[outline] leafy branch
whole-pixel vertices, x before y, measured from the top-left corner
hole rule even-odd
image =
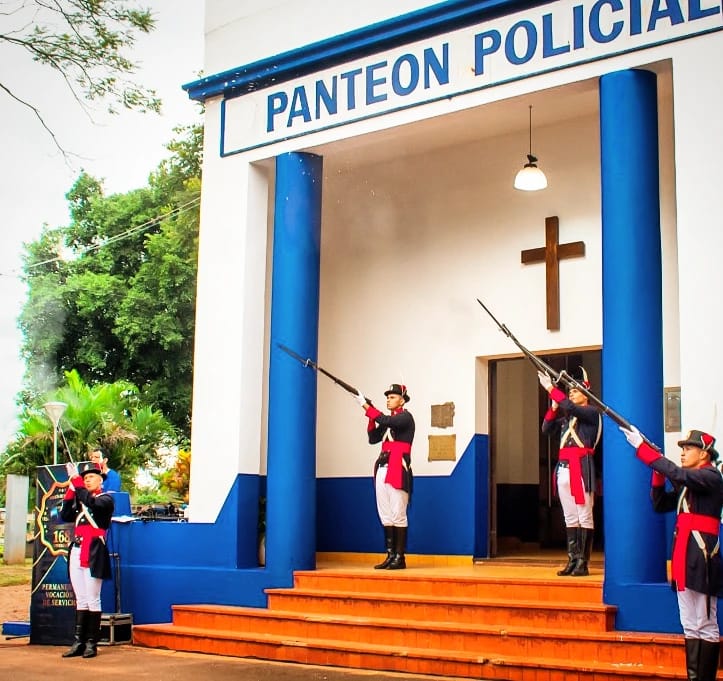
[[[24,51],[32,61],[50,67],[62,77],[75,100],[92,121],[86,102],[104,101],[110,114],[117,114],[123,108],[146,112],[160,112],[161,102],[154,90],[142,87],[129,78],[137,69],[137,64],[127,57],[140,33],[150,33],[156,24],[149,10],[130,7],[128,0],[19,0],[4,11],[0,11],[0,46]],[[68,153],[61,145],[42,113],[28,98],[18,94],[3,78],[0,82],[0,90],[31,111],[66,158]],[[19,63],[17,58],[3,58],[4,63]]]

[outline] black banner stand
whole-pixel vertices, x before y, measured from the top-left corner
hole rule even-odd
[[[60,517],[60,511],[69,482],[64,464],[37,467],[35,520],[30,617],[30,644],[67,645],[73,641],[76,602],[69,577],[67,560],[68,548],[73,530],[73,524],[63,522]]]

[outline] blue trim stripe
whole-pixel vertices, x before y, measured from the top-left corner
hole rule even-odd
[[[357,58],[470,26],[480,22],[541,5],[550,4],[551,0],[450,0],[339,35],[192,82],[182,86],[191,99],[202,101],[222,94],[228,97],[244,94],[280,84]]]

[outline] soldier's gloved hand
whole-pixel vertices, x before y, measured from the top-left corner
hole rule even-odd
[[[637,428],[632,424],[629,430],[621,426],[620,429],[624,435],[630,445],[634,447],[637,450],[643,442],[643,438],[641,434]]]
[[[540,384],[545,391],[549,392],[552,388],[552,381],[548,374],[542,371],[538,371],[538,377]]]
[[[362,407],[367,403],[366,398],[360,393],[362,392],[359,392],[355,395],[353,395],[353,399]]]
[[[79,475],[78,469],[76,465],[69,461],[66,465],[66,472],[69,479],[71,479]]]

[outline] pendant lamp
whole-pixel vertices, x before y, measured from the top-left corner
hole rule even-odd
[[[543,189],[548,186],[547,179],[543,171],[537,165],[538,158],[532,154],[532,145],[531,141],[532,135],[532,107],[530,104],[529,109],[529,152],[527,156],[528,161],[517,174],[514,181],[514,188],[523,191],[535,191]]]

